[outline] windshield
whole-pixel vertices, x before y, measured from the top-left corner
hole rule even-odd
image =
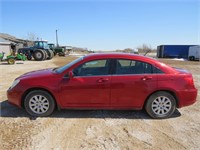
[[[49,49],[49,46],[47,42],[43,41],[35,41],[34,46],[40,48]]]
[[[49,45],[45,42],[43,42],[44,49],[49,49]]]
[[[50,47],[51,49],[55,47],[54,46],[53,44],[47,44],[49,45],[49,49]]]
[[[72,66],[73,65],[77,63],[82,60],[83,60],[84,57],[81,57],[69,63],[64,66],[60,67],[55,70],[53,70],[57,73],[61,73]]]

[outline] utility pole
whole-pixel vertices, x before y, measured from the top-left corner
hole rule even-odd
[[[57,34],[58,30],[56,28],[56,42],[57,48],[59,46],[58,41],[58,35]]]

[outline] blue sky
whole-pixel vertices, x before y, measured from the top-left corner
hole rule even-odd
[[[56,42],[55,37],[55,30],[58,29],[59,45],[68,45],[86,48],[93,50],[111,50],[129,48],[135,48],[139,47],[143,44],[146,44],[155,49],[157,45],[166,44],[200,44],[200,0],[92,0],[49,0],[51,1],[43,0],[20,1],[18,0],[0,0],[0,32],[7,33],[20,38],[26,38],[28,33],[33,33],[39,37],[54,43]]]

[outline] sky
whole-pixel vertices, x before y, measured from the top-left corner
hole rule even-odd
[[[19,38],[28,38],[28,33],[32,33],[41,39],[46,40],[51,43],[56,43],[56,30],[58,30],[58,40],[60,45],[65,45],[86,48],[90,50],[112,50],[130,48],[137,48],[145,44],[155,49],[158,45],[167,44],[185,45],[200,44],[200,0],[48,0],[0,0],[0,32],[10,34]]]

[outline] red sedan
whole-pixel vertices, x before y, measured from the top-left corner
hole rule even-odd
[[[151,58],[138,55],[119,53],[113,53],[109,54],[92,54],[79,58],[64,66],[59,68],[41,70],[27,73],[17,78],[7,92],[8,101],[13,104],[23,108],[32,116],[48,116],[53,112],[55,108],[64,109],[125,109],[137,109],[139,110],[144,108],[149,115],[154,118],[165,118],[169,117],[174,113],[175,109],[195,103],[197,95],[197,90],[194,85],[192,75],[185,70],[171,67]]]

